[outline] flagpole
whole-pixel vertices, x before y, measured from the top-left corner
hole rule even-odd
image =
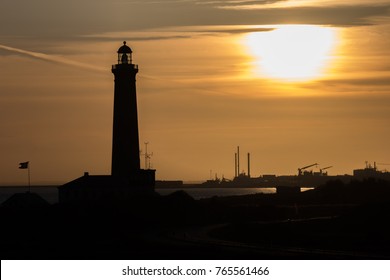
[[[27,170],[28,172],[28,193],[32,192],[31,191],[31,183],[30,166],[29,161],[25,162],[23,162],[19,163],[19,169],[29,169]]]
[[[28,165],[28,181],[29,191],[27,192],[31,193],[31,187],[30,172],[30,162]]]

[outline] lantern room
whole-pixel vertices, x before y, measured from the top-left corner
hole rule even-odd
[[[130,47],[126,45],[126,41],[124,41],[123,44],[124,45],[120,47],[117,52],[118,54],[118,64],[132,64],[132,51]]]

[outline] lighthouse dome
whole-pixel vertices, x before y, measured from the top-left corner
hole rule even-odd
[[[130,47],[126,45],[126,41],[123,42],[123,46],[122,46],[118,49],[118,53],[124,54],[125,53],[132,53],[132,51]]]

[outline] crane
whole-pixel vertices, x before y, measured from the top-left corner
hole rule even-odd
[[[320,168],[320,174],[323,175],[327,175],[327,172],[323,173],[323,169],[324,170],[334,167],[332,166],[326,166],[328,167]]]
[[[316,163],[314,164],[313,164],[300,168],[298,168],[298,174],[299,176],[302,175],[302,170],[306,169],[313,166],[317,166],[319,164]]]

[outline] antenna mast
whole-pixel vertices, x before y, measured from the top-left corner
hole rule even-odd
[[[145,170],[147,169],[151,169],[151,165],[150,161],[152,155],[153,157],[153,151],[152,153],[148,153],[147,148],[147,144],[148,146],[149,142],[144,142],[145,146],[145,151],[144,155],[145,159]]]

